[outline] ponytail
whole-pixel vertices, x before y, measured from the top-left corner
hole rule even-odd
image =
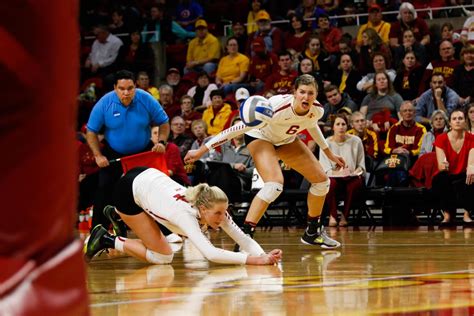
[[[190,202],[194,206],[198,208],[202,205],[206,208],[211,208],[217,203],[228,203],[228,199],[226,195],[219,187],[215,186],[210,186],[206,183],[202,183],[196,186],[188,188],[185,193],[186,200]]]

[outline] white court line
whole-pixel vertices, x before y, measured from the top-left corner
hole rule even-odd
[[[410,274],[391,276],[387,277],[369,278],[344,281],[338,281],[327,283],[294,285],[284,286],[282,283],[282,290],[304,288],[316,288],[340,286],[351,285],[373,281],[382,281],[402,279],[438,275],[460,274],[465,273],[474,273],[474,270],[470,269],[462,270],[439,272],[416,274]],[[238,291],[215,293],[210,292],[206,293],[198,293],[162,298],[157,298],[134,300],[128,300],[104,303],[89,304],[89,306],[93,308],[111,306],[129,304],[144,303],[153,302],[170,301],[194,298],[212,296],[228,295],[233,293],[246,292],[259,292],[262,290],[253,290],[250,288],[245,288]]]

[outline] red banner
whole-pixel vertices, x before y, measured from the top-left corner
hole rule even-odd
[[[121,162],[124,173],[133,168],[138,167],[148,167],[157,169],[168,175],[168,170],[164,155],[164,154],[163,154],[150,151],[142,153],[121,158]]]

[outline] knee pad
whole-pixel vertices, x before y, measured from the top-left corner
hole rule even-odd
[[[325,196],[329,192],[330,186],[330,181],[331,180],[327,179],[325,181],[317,183],[312,183],[310,189],[309,188],[310,193],[316,196]]]
[[[146,258],[147,262],[154,264],[168,264],[172,262],[174,255],[173,253],[169,255],[160,254],[160,253],[152,251],[148,249],[146,251]]]
[[[273,182],[266,182],[263,187],[262,187],[257,194],[258,197],[264,201],[268,203],[275,201],[282,192],[283,190],[283,186],[281,183]]]

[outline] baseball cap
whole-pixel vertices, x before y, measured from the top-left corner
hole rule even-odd
[[[264,10],[260,10],[257,14],[255,19],[256,21],[263,20],[271,20],[270,16],[268,12]]]
[[[208,26],[207,22],[205,20],[201,19],[200,19],[198,20],[197,20],[195,24],[195,28],[204,27],[202,28],[207,28]]]
[[[171,73],[175,73],[180,74],[180,71],[176,68],[172,67],[174,68],[170,68],[168,69],[166,75],[167,73],[167,75]]]
[[[377,4],[373,4],[369,6],[368,11],[369,13],[374,11],[378,11],[381,12],[382,10],[382,8]]]
[[[252,44],[252,50],[256,52],[264,51],[265,49],[265,43],[263,39],[264,38],[258,37],[253,40],[251,46]]]
[[[242,88],[237,89],[235,95],[235,99],[238,101],[244,100],[248,98],[249,98],[250,95],[248,90],[247,89],[242,87]]]

